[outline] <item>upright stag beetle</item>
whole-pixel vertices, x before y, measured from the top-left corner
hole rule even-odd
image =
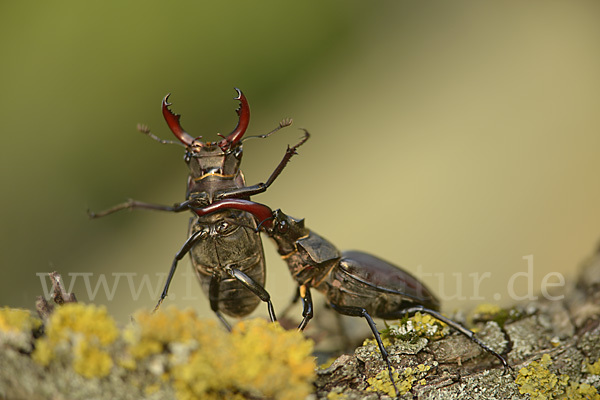
[[[361,317],[365,318],[376,340],[383,359],[386,363],[391,380],[398,393],[393,377],[389,357],[372,317],[387,319],[399,319],[419,312],[431,315],[467,337],[487,352],[499,359],[505,368],[510,368],[505,358],[480,341],[473,332],[439,313],[440,302],[426,286],[408,272],[375,256],[359,251],[350,251],[340,252],[332,243],[305,227],[304,219],[296,219],[288,216],[280,210],[272,212],[268,206],[240,199],[233,199],[226,202],[218,202],[211,205],[211,210],[226,208],[248,211],[259,221],[258,226],[276,243],[278,251],[298,285],[298,292],[303,304],[302,320],[298,329],[303,330],[313,315],[313,307],[310,289],[314,288],[324,294],[330,307],[342,315]]]
[[[264,192],[277,178],[296,151],[310,137],[307,131],[299,143],[288,148],[283,158],[265,183],[247,186],[240,166],[242,155],[242,142],[250,137],[242,138],[249,124],[250,110],[246,98],[240,90],[236,88],[238,95],[235,99],[240,101],[240,107],[236,110],[240,120],[231,134],[217,142],[202,142],[201,136],[194,138],[185,131],[180,124],[180,116],[169,109],[168,95],[162,100],[162,113],[170,129],[187,150],[184,159],[190,170],[185,201],[169,206],[130,200],[98,213],[89,212],[90,218],[98,218],[125,209],[146,209],[175,212],[190,210],[195,214],[190,220],[188,238],[174,259],[163,291],[155,309],[159,308],[166,296],[178,262],[189,252],[194,269],[204,291],[208,296],[211,308],[229,330],[230,326],[222,314],[234,317],[243,317],[252,312],[261,301],[266,302],[271,320],[275,322],[276,316],[268,293],[264,288],[266,274],[263,247],[255,220],[251,214],[243,210],[223,207],[212,211],[211,204],[217,201],[225,204],[232,199],[249,200],[250,196]],[[254,137],[265,138],[293,122],[289,119],[281,121],[278,127],[266,134]],[[137,126],[139,130],[161,143],[179,143],[159,139],[146,128]]]

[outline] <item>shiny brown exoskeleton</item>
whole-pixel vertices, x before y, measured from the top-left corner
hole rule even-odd
[[[478,339],[471,331],[439,313],[440,303],[433,293],[415,277],[406,271],[375,256],[359,251],[350,251],[340,252],[328,241],[305,227],[304,220],[295,219],[286,215],[278,209],[273,214],[273,219],[267,224],[263,223],[266,232],[277,244],[279,254],[286,261],[293,277],[299,285],[299,295],[303,302],[303,319],[298,328],[303,329],[313,315],[313,309],[310,289],[314,288],[324,294],[331,308],[343,315],[362,317],[366,319],[377,342],[383,358],[387,364],[390,377],[394,383],[387,351],[382,342],[372,317],[387,319],[399,319],[417,312],[429,314],[465,335],[485,350],[499,359],[505,367],[509,368],[505,359]]]
[[[285,214],[280,210],[272,211],[265,205],[248,201],[235,199],[228,202],[218,202],[211,205],[211,210],[224,209],[239,209],[252,213],[259,223],[260,227],[276,244],[280,255],[287,264],[291,274],[298,285],[298,294],[303,302],[303,319],[298,328],[302,331],[313,316],[313,306],[310,290],[314,288],[324,294],[330,307],[340,314],[365,318],[377,342],[383,358],[387,365],[390,377],[398,393],[393,377],[388,355],[372,317],[386,319],[398,319],[419,312],[431,315],[464,335],[501,361],[505,368],[510,368],[505,358],[480,341],[473,332],[439,313],[440,302],[431,291],[415,277],[406,271],[390,263],[372,255],[358,251],[350,251],[340,252],[332,243],[305,227],[304,219],[296,219]]]
[[[268,293],[264,288],[266,274],[262,242],[253,215],[243,210],[223,209],[206,212],[214,202],[226,202],[232,199],[248,200],[251,196],[266,191],[282,171],[296,151],[309,137],[308,131],[297,145],[288,148],[283,158],[266,182],[247,187],[240,166],[243,150],[242,146],[243,136],[249,124],[250,112],[248,102],[242,92],[236,88],[240,105],[237,111],[239,119],[236,127],[228,136],[217,142],[202,141],[200,136],[195,138],[188,134],[180,125],[180,116],[170,111],[167,94],[162,103],[162,113],[172,132],[186,149],[184,159],[190,170],[187,187],[186,200],[171,206],[153,204],[130,200],[99,213],[89,213],[92,218],[104,216],[120,210],[137,208],[176,212],[191,210],[194,216],[190,219],[189,237],[175,257],[163,291],[156,308],[158,308],[166,296],[178,262],[189,252],[193,266],[203,289],[209,298],[211,308],[225,325],[230,328],[223,314],[235,317],[243,317],[253,311],[261,301],[266,302],[272,321],[277,320]],[[291,124],[291,120],[284,120],[272,131],[264,135],[254,137],[264,138]],[[159,139],[143,126],[139,130],[162,143],[178,143]]]

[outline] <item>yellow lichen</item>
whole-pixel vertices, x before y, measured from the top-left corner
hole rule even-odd
[[[114,363],[105,349],[117,339],[119,333],[114,320],[107,312],[106,308],[78,303],[69,303],[55,310],[49,319],[46,328],[46,336],[36,341],[36,349],[33,355],[34,360],[42,365],[47,365],[54,358],[56,350],[59,346],[66,344],[72,345],[74,349],[72,357],[73,369],[85,377],[102,377],[108,375]]]
[[[12,346],[20,350],[28,353],[32,351],[33,347],[33,342],[32,333],[39,330],[42,324],[41,320],[33,316],[29,310],[17,309],[12,309],[8,307],[2,307],[0,310],[0,345],[4,344]]]
[[[528,366],[520,369],[519,374],[515,381],[518,386],[521,394],[529,394],[531,400],[545,400],[549,399],[572,400],[584,400],[588,399],[599,400],[600,396],[595,388],[587,384],[580,384],[576,382],[569,382],[569,376],[561,374],[557,375],[551,372],[548,368],[552,363],[552,359],[549,354],[544,354],[540,360],[531,362]]]
[[[15,309],[7,307],[2,307],[0,310],[0,331],[8,333],[11,332],[11,333],[31,331],[37,329],[41,326],[41,320],[33,316],[29,310],[19,309]]]
[[[125,340],[130,344],[129,349],[130,354],[136,359],[141,359],[153,354],[158,354],[164,351],[169,344],[174,343],[184,343],[199,339],[200,337],[209,336],[216,330],[220,329],[213,320],[201,321],[192,310],[180,310],[173,307],[169,307],[165,310],[158,310],[155,314],[145,310],[139,312],[134,315],[135,324],[127,328],[123,334]]]
[[[240,322],[229,335],[213,335],[200,341],[198,350],[193,352],[188,363],[173,368],[172,375],[174,380],[173,384],[180,399],[191,399],[198,398],[215,399],[228,398],[239,393],[253,396],[280,399],[290,399],[303,398],[311,392],[314,375],[315,363],[311,356],[312,344],[296,331],[285,331],[278,325],[258,319]]]
[[[311,356],[312,343],[296,331],[285,331],[277,324],[273,324],[260,319],[240,322],[229,335],[213,320],[204,321],[198,318],[194,312],[170,308],[156,313],[141,312],[135,315],[135,324],[126,330],[124,337],[129,344],[128,353],[140,363],[145,359],[163,360],[163,364],[154,366],[156,373],[163,371],[159,376],[171,382],[179,400],[241,398],[246,395],[263,398],[284,399],[303,398],[312,391],[315,363]]]
[[[482,315],[493,316],[501,312],[502,308],[499,306],[495,304],[486,303],[482,303],[477,306],[472,312],[473,315]]]
[[[128,355],[125,355],[117,360],[117,364],[121,367],[128,370],[135,370],[137,366],[137,364],[134,358]]]
[[[362,346],[373,345],[377,346],[377,342],[375,338],[371,337],[372,338],[367,338],[363,341]],[[389,347],[392,343],[389,337],[387,335],[381,337],[384,347]]]
[[[387,394],[390,396],[395,396],[395,390],[393,385],[390,379],[388,370],[383,368],[375,377],[367,378],[367,383],[370,385],[367,387],[367,391],[378,392],[382,392]],[[401,390],[406,388],[402,385],[401,385],[399,381],[399,373],[395,369],[392,373],[393,378],[397,385],[401,395],[408,392],[412,386],[409,387],[408,390]]]
[[[333,363],[333,362],[337,360],[337,357],[330,357],[323,363],[318,366],[318,369],[323,370],[329,368]]]
[[[563,393],[567,385],[568,377],[564,377],[560,378],[548,369],[552,362],[550,355],[544,354],[540,360],[531,362],[528,366],[524,367],[519,370],[519,374],[515,381],[518,386],[521,394],[529,394],[532,400],[542,400],[551,399]]]
[[[36,347],[34,352],[32,355],[33,360],[39,364],[43,366],[47,366],[51,362],[54,357],[54,353],[51,345],[46,339],[41,339],[36,342]]]
[[[341,388],[334,388],[332,391],[327,394],[327,400],[346,400],[348,396],[344,393],[343,393]]]
[[[392,374],[400,395],[408,393],[416,382],[423,386],[426,382],[424,378],[431,368],[431,365],[424,364],[420,364],[415,368],[408,367],[400,373],[394,370]],[[367,382],[369,386],[366,391],[377,391],[385,393],[390,396],[395,396],[395,390],[389,376],[389,373],[387,369],[383,369],[374,378],[367,378]]]
[[[69,303],[57,309],[51,316],[47,325],[46,334],[51,341],[57,342],[61,340],[70,340],[73,335],[81,336],[85,339],[96,342],[102,346],[106,346],[114,342],[120,334],[113,319],[109,314],[104,306],[87,305],[82,303]]]
[[[147,396],[149,396],[159,391],[160,389],[160,385],[156,384],[152,384],[145,387],[144,391]]]
[[[391,337],[399,338],[405,340],[411,340],[417,337],[424,337],[435,340],[446,336],[449,332],[449,328],[444,322],[440,321],[428,314],[422,314],[418,312],[412,316],[404,319],[395,324],[390,325],[387,329],[382,332],[384,339]]]
[[[113,362],[110,356],[107,352],[100,349],[97,345],[91,344],[88,341],[82,340],[77,343],[75,348],[73,364],[73,369],[78,373],[86,378],[101,377],[107,376],[113,366]]]
[[[297,331],[286,331],[278,325],[259,319],[238,323],[230,335],[214,320],[200,320],[193,311],[183,311],[172,308],[154,313],[145,311],[137,313],[132,324],[120,335],[113,320],[107,313],[105,308],[81,304],[68,304],[57,308],[49,318],[45,327],[45,335],[35,341],[34,361],[44,366],[57,362],[71,366],[75,372],[87,378],[105,377],[116,370],[115,366],[134,372],[130,380],[145,396],[153,396],[166,385],[171,385],[179,400],[265,398],[287,400],[307,397],[313,390],[312,383],[315,377],[315,360],[311,355],[313,344]],[[35,325],[23,325],[27,313],[4,312],[17,318],[4,318],[2,328],[17,326],[30,328]],[[27,337],[32,340],[30,331]]]
[[[600,375],[600,357],[595,363],[591,364],[587,360],[585,366],[585,370],[589,373],[595,375]]]
[[[600,400],[600,395],[594,387],[588,384],[584,383],[580,384],[576,383],[571,383],[566,389],[564,394],[559,399],[566,400]]]

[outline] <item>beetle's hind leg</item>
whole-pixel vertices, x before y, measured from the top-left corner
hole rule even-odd
[[[383,344],[382,340],[375,323],[372,318],[364,308],[347,306],[341,306],[329,303],[333,310],[343,315],[359,317],[365,318],[376,340],[383,359],[386,363],[390,379],[395,390],[397,398],[400,395],[394,379],[391,365],[389,359],[389,355]]]
[[[213,274],[210,281],[209,288],[209,300],[210,306],[212,310],[217,316],[230,333],[232,329],[231,326],[219,310],[219,297],[221,277],[217,274]]]
[[[272,302],[271,303],[270,295],[265,288],[255,281],[249,276],[243,272],[238,269],[234,268],[230,266],[226,266],[225,270],[229,275],[237,280],[249,290],[257,296],[264,302],[266,302],[270,318],[272,322],[276,322],[277,320]]]
[[[428,314],[439,320],[464,335],[483,349],[490,354],[496,357],[503,365],[505,369],[512,371],[512,369],[504,357],[489,347],[478,338],[475,333],[456,322],[444,316],[440,313],[438,311],[432,310],[422,306],[415,306],[399,311],[398,316],[409,314],[413,314],[417,312],[420,312]]]

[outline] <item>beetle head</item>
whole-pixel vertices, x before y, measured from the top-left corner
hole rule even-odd
[[[287,215],[278,209],[273,212],[273,217],[272,228],[267,232],[275,241],[278,245],[280,254],[287,254],[295,249],[294,245],[297,240],[309,234],[309,230],[305,226],[305,219],[297,219]]]
[[[242,149],[241,140],[249,124],[250,111],[247,100],[241,91],[236,88],[238,95],[235,99],[240,101],[240,106],[236,111],[239,118],[236,127],[227,137],[221,136],[222,140],[215,142],[205,142],[201,140],[201,136],[194,138],[183,129],[180,123],[180,115],[173,112],[168,107],[172,104],[168,102],[169,94],[162,101],[162,113],[169,127],[174,134],[186,147],[185,161],[189,164],[193,179],[197,181],[211,175],[219,175],[227,177],[235,177],[238,173],[242,155]]]

